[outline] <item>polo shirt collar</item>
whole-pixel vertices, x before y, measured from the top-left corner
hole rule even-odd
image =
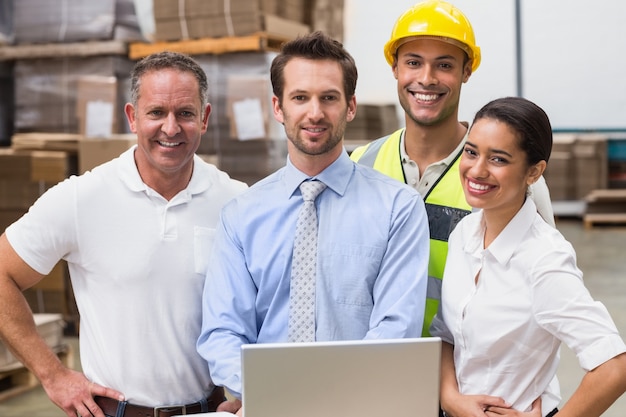
[[[135,145],[120,155],[118,163],[118,174],[121,179],[131,191],[138,192],[146,192],[149,188],[142,180],[137,168],[134,157],[134,153],[138,149],[138,145]],[[192,176],[190,182],[184,191],[190,195],[200,194],[210,188],[212,183],[211,181],[212,177],[207,166],[198,155],[194,155],[194,164]]]

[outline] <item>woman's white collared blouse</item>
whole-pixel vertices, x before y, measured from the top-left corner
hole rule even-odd
[[[554,228],[545,223],[538,214],[532,199],[527,199],[523,207],[488,248],[483,249],[484,230],[481,211],[473,213],[462,220],[450,236],[449,249],[443,282],[441,307],[431,327],[431,333],[454,345],[454,360],[460,392],[464,394],[483,394],[501,396],[517,410],[528,411],[535,398],[542,396],[543,416],[559,405],[560,395],[556,374],[559,358],[559,347],[562,340],[575,353],[582,368],[589,371],[626,350],[625,345],[604,305],[592,299],[582,280],[582,273],[576,264],[576,254],[570,243]]]

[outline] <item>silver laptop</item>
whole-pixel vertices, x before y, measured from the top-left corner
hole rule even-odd
[[[251,344],[242,346],[243,417],[437,417],[439,410],[439,395],[441,340],[437,338],[415,338],[411,339],[399,339],[298,343]]]

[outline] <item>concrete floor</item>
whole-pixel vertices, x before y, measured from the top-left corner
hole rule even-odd
[[[557,223],[558,228],[577,250],[579,266],[585,274],[585,282],[593,296],[598,300],[603,302],[612,315],[622,335],[626,338],[626,258],[623,247],[626,243],[626,226],[597,225],[592,229],[584,229],[580,220],[560,219]],[[64,417],[65,415],[49,401],[41,388],[37,387],[19,396],[0,403],[0,417]],[[583,374],[573,354],[568,348],[564,346],[559,373],[563,398],[567,399],[576,388]],[[626,395],[624,395],[603,415],[607,417],[622,417],[626,415]],[[69,341],[75,346],[75,339]]]

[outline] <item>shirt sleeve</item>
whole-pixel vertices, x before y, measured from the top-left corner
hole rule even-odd
[[[582,280],[582,273],[576,265],[574,250],[563,245],[550,253],[548,257],[541,258],[535,265],[533,274],[536,278],[533,283],[533,302],[534,314],[539,324],[566,344],[576,355],[582,368],[586,371],[590,371],[608,360],[626,351],[626,347],[609,313],[603,304],[593,299]]]
[[[32,268],[41,274],[47,275],[58,261],[76,249],[76,210],[75,197],[76,177],[72,177],[57,184],[48,190],[33,204],[25,215],[6,229],[6,235],[11,245],[18,255]]]
[[[373,291],[374,306],[370,318],[370,329],[366,335],[365,339],[419,337],[422,331],[428,275],[429,245],[428,221],[423,201],[419,194],[407,193],[409,198],[401,199],[393,211],[394,215],[390,232],[387,249],[383,257]]]
[[[240,352],[242,344],[255,343],[257,338],[255,311],[256,288],[247,269],[242,249],[234,239],[232,229],[224,217],[224,211],[218,227],[213,251],[210,258],[203,293],[202,309],[203,315],[201,332],[197,345],[198,352],[208,363],[211,377],[215,385],[226,387],[236,398],[241,398],[241,363]]]

